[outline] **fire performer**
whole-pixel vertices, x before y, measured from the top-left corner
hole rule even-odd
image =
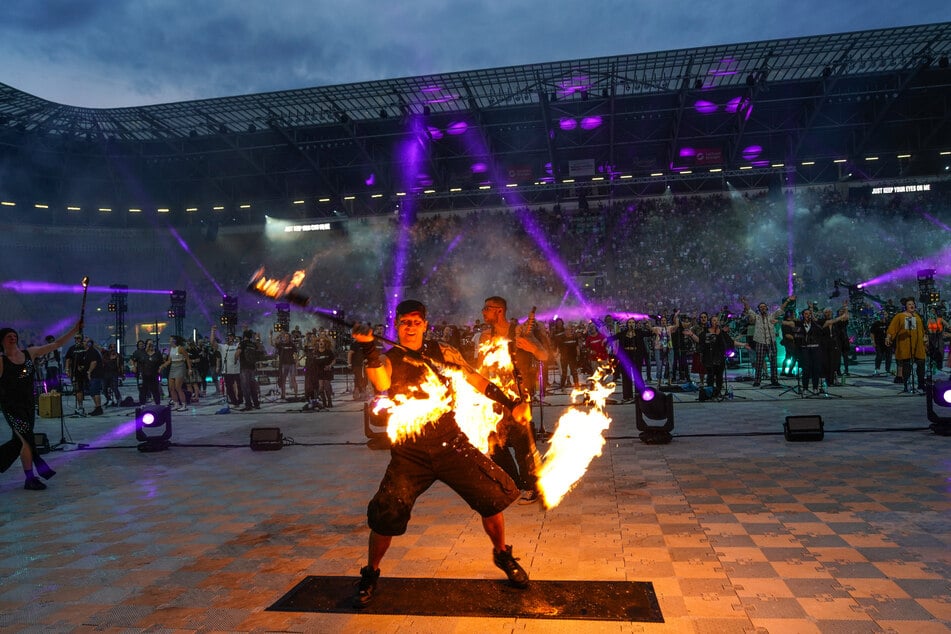
[[[12,439],[0,446],[0,472],[6,471],[19,455],[26,478],[24,488],[28,490],[44,490],[47,486],[34,475],[34,465],[42,478],[50,479],[56,472],[37,455],[34,436],[35,410],[34,381],[34,360],[60,347],[75,334],[82,331],[82,319],[71,330],[57,339],[44,345],[21,349],[19,345],[18,333],[12,328],[0,328],[0,342],[2,346],[2,356],[0,360],[0,407],[6,420],[13,432]]]
[[[504,387],[508,387],[518,395],[525,387],[519,384],[522,377],[533,372],[531,361],[547,362],[548,356],[546,348],[533,333],[536,322],[533,315],[517,328],[513,328],[506,315],[508,301],[498,296],[486,298],[482,311],[484,321],[491,328],[482,333],[478,353],[478,371]],[[491,454],[492,459],[512,476],[523,493],[519,504],[529,504],[540,498],[537,486],[537,466],[539,462],[531,420],[522,423],[505,414],[497,427],[497,434]],[[493,352],[507,352],[511,362],[500,365],[492,362],[497,357]],[[509,447],[514,451],[514,462]]]
[[[353,329],[353,338],[362,345],[369,380],[377,391],[388,391],[390,399],[410,405],[423,403],[432,396],[420,388],[425,383],[443,387],[450,406],[431,412],[416,433],[402,434],[392,442],[390,462],[377,492],[368,504],[367,517],[370,530],[367,565],[361,569],[353,606],[360,609],[369,605],[375,597],[380,571],[379,566],[394,536],[404,534],[416,499],[437,480],[445,483],[463,498],[482,518],[483,527],[492,542],[494,564],[505,572],[511,584],[518,588],[527,588],[529,577],[512,553],[512,547],[506,544],[503,510],[518,498],[519,490],[507,474],[474,446],[458,426],[453,411],[456,395],[449,380],[436,371],[440,365],[451,364],[463,372],[467,382],[491,399],[503,405],[520,421],[529,417],[529,404],[511,398],[467,365],[459,351],[439,341],[423,341],[428,328],[426,306],[417,300],[405,300],[396,307],[396,326],[399,346],[391,348],[384,356],[375,345],[372,330],[358,323]]]

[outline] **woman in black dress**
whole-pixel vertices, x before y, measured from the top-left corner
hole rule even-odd
[[[34,389],[35,366],[33,360],[61,347],[81,330],[82,322],[78,322],[71,330],[56,340],[44,345],[21,349],[17,332],[11,328],[0,328],[0,342],[2,346],[2,356],[0,360],[0,408],[13,433],[12,439],[0,446],[0,473],[5,472],[19,456],[26,478],[24,488],[28,490],[41,490],[47,487],[34,473],[34,466],[41,477],[48,480],[56,473],[37,455],[34,437],[34,428],[36,408]]]

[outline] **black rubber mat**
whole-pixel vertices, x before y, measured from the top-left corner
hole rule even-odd
[[[516,589],[503,580],[444,579],[381,577],[373,604],[359,611],[351,606],[357,577],[308,576],[268,609],[272,611],[386,614],[404,615],[571,619],[641,622],[664,622],[651,582],[599,581],[531,581],[527,590]]]

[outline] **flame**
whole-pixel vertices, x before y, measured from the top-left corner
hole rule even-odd
[[[462,372],[450,371],[447,375],[451,378],[456,397],[456,422],[474,446],[485,454],[489,451],[491,443],[490,438],[503,418],[504,410],[493,401],[476,390],[466,379]],[[479,344],[480,374],[498,386],[510,397],[518,399],[519,393],[514,374],[514,366],[510,355],[507,341],[503,339],[492,339]]]
[[[514,364],[510,354],[507,340],[493,338],[480,344],[478,350],[478,357],[480,361],[479,372],[486,378],[497,385],[509,396],[513,398],[520,398],[520,393],[515,379]]]
[[[549,509],[555,507],[585,473],[591,461],[602,453],[602,448],[605,443],[603,433],[609,426],[612,420],[604,411],[606,399],[615,391],[615,383],[601,384],[601,379],[608,370],[607,366],[601,366],[589,380],[586,387],[572,390],[570,407],[560,418],[550,439],[550,444],[538,473],[538,485],[545,507]]]
[[[279,280],[266,277],[264,273],[264,267],[260,267],[253,275],[248,287],[268,297],[277,298],[282,298],[290,292],[301,286],[306,274],[304,270],[297,270],[292,275]]]
[[[386,409],[388,415],[387,434],[391,441],[397,443],[419,436],[427,424],[437,421],[441,416],[452,410],[452,399],[449,389],[434,372],[428,370],[421,384],[410,388],[410,394],[397,394],[392,399],[380,396],[374,408],[374,414]]]
[[[464,373],[456,371],[448,371],[456,397],[456,403],[455,416],[457,424],[473,445],[483,453],[488,453],[490,446],[490,436],[496,429],[503,416],[503,410],[492,401],[476,390],[472,385],[467,382]]]

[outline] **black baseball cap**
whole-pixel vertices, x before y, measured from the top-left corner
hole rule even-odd
[[[396,310],[396,315],[397,319],[402,316],[413,313],[419,313],[424,320],[426,319],[427,310],[425,305],[417,300],[404,300],[397,305]]]

